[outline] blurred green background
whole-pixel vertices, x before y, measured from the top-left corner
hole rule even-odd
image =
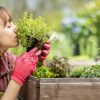
[[[52,27],[53,31],[53,35],[54,33],[56,37],[55,41],[52,42],[52,46],[51,51],[48,57],[48,59],[50,59],[55,56],[60,56],[67,57],[70,59],[95,59],[95,58],[100,56],[100,33],[100,0],[0,0],[0,6],[3,6],[11,10],[14,20],[14,21],[21,17],[21,16],[25,11],[33,13],[34,17],[41,16],[45,17],[46,20],[48,24]],[[14,54],[19,55],[26,50],[20,46],[19,47],[12,49],[10,49]]]

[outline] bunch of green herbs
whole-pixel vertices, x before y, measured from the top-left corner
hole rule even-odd
[[[18,35],[20,43],[23,47],[27,47],[27,48],[32,46],[33,44],[33,42],[37,44],[38,44],[38,45],[34,45],[37,46],[39,48],[42,48],[40,47],[39,46],[38,42],[42,42],[40,43],[42,44],[48,40],[50,33],[50,28],[48,24],[46,23],[45,19],[41,17],[36,17],[38,18],[33,19],[33,17],[31,13],[24,13],[22,17],[22,18],[19,19],[16,23],[18,30]]]

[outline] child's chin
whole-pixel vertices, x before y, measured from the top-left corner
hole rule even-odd
[[[11,46],[13,47],[17,47],[19,44],[19,42],[17,42],[13,45]]]

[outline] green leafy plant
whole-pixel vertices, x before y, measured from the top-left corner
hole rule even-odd
[[[100,77],[100,65],[94,65],[90,67],[88,67],[86,68],[82,76],[86,78],[90,78],[93,77],[91,78],[96,77]]]
[[[56,74],[56,78],[61,78],[66,77],[66,72],[67,74],[70,70],[70,66],[68,62],[68,58],[64,57],[61,57],[57,58],[59,57],[54,57],[52,61],[51,61],[49,65],[51,69],[52,72]]]
[[[69,77],[73,77],[76,78],[77,76],[77,78],[81,77],[85,69],[85,67],[81,66],[79,67],[74,67],[70,70]]]
[[[87,67],[85,66],[75,67],[70,70],[69,77],[79,78],[80,77],[89,78],[100,77],[100,65],[94,65],[92,66]]]
[[[46,66],[40,66],[42,67],[38,67],[34,73],[34,76],[40,78],[50,78],[55,77],[55,74],[50,70],[51,69]]]
[[[44,18],[40,17],[36,18],[37,19],[33,19],[33,17],[31,13],[24,13],[24,14],[21,19],[19,19],[16,23],[18,30],[18,35],[20,43],[22,46],[27,48],[30,49],[36,46],[37,47],[40,49],[42,49],[43,43],[47,41],[49,39],[50,33],[49,35],[50,31],[50,28],[47,23],[46,23]]]

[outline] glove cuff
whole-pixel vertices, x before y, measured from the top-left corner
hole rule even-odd
[[[23,84],[25,80],[19,75],[14,73],[13,75],[12,73],[11,79],[15,81],[20,85],[23,86]]]

